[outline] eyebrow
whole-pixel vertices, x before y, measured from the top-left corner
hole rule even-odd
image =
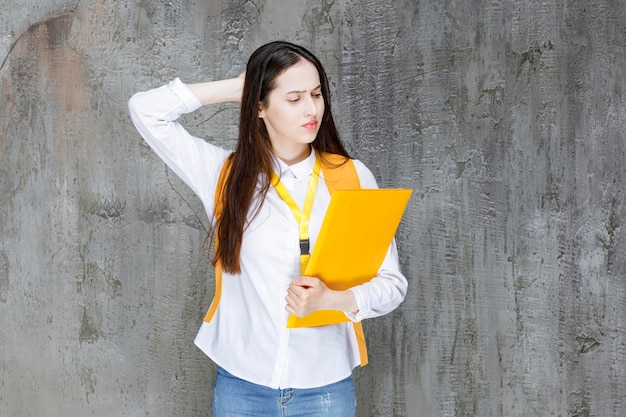
[[[306,90],[292,90],[294,91],[290,91],[286,93],[285,94],[285,95],[294,94],[301,94],[306,92]],[[321,88],[321,84],[310,90],[313,91]]]

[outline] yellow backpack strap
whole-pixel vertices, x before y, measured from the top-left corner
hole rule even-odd
[[[346,158],[340,155],[325,153],[321,153],[322,165],[322,170],[327,187],[330,193],[335,190],[342,190],[357,189],[361,188],[359,178],[352,159]]]
[[[339,190],[360,189],[360,180],[352,159],[346,158],[340,155],[326,153],[322,153],[322,170],[327,187],[331,195],[334,190]],[[353,322],[353,325],[359,349],[360,359],[360,365],[365,366],[368,362],[368,357],[364,333],[361,322]]]
[[[222,196],[227,178],[230,172],[232,161],[232,153],[226,160],[223,166],[218,179],[214,200],[214,217],[217,218],[221,213],[223,209],[223,203]],[[204,318],[204,322],[210,322],[214,315],[220,302],[222,290],[222,270],[221,261],[218,260],[215,266],[215,291],[213,300],[209,310]],[[214,234],[215,244],[216,249],[219,243],[218,241],[217,234]]]

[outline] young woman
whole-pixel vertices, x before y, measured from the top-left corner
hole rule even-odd
[[[141,135],[167,164],[200,198],[212,223],[215,240],[216,296],[195,340],[196,345],[216,363],[218,368],[213,399],[213,416],[354,416],[356,407],[352,373],[353,367],[367,363],[357,323],[364,319],[383,315],[395,309],[404,299],[408,283],[399,269],[395,241],[391,246],[378,274],[368,282],[345,291],[333,291],[317,278],[301,276],[300,224],[286,200],[292,197],[302,216],[308,217],[308,236],[312,250],[330,200],[329,186],[324,179],[324,169],[336,169],[344,163],[353,163],[361,188],[376,188],[377,184],[371,172],[359,160],[349,160],[333,121],[327,76],[319,60],[305,48],[286,42],[272,42],[257,49],[250,58],[244,75],[233,79],[186,85],[178,79],[163,87],[134,95],[129,102],[131,117]],[[189,134],[176,120],[182,114],[192,112],[201,106],[229,101],[241,104],[238,142],[234,152],[217,147]],[[351,322],[318,327],[286,328],[289,313],[301,317],[318,310],[342,310]],[[287,198],[276,191],[278,179],[288,192]]]

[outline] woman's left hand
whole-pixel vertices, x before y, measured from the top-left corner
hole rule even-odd
[[[320,310],[333,310],[348,311],[356,313],[358,310],[355,297],[351,291],[335,291],[328,288],[324,282],[317,278],[302,276],[294,279],[290,284],[285,299],[287,303],[286,310],[291,314],[298,317],[303,317],[313,312]]]

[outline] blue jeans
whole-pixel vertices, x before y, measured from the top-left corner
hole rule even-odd
[[[242,417],[246,416],[265,417],[356,417],[356,400],[352,376],[340,381],[323,387],[307,389],[274,389],[248,382],[232,375],[218,366],[213,397],[212,417]]]

